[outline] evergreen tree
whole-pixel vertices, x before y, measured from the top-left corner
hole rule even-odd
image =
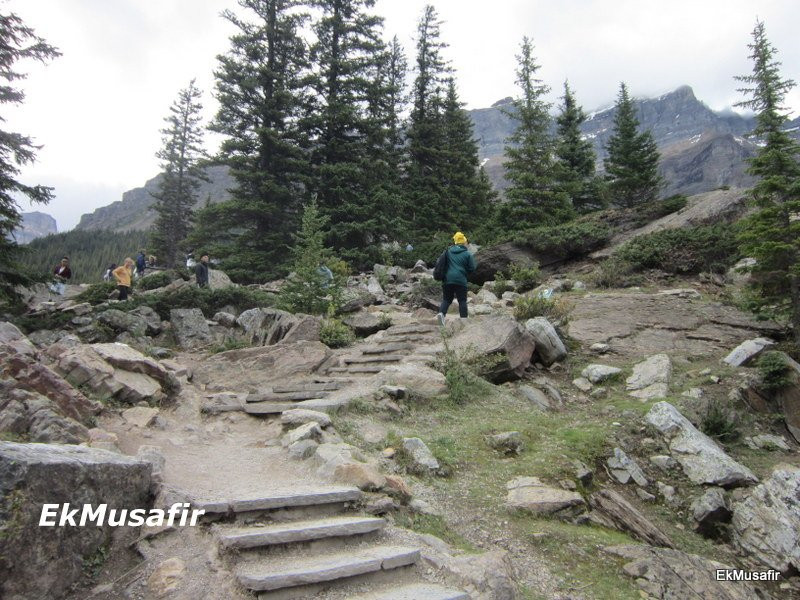
[[[517,82],[523,94],[513,102],[512,109],[506,113],[517,122],[516,130],[509,139],[511,143],[505,150],[507,160],[505,164],[506,174],[510,184],[506,191],[507,201],[498,207],[498,223],[503,229],[516,230],[563,222],[572,218],[573,214],[568,195],[557,186],[555,170],[555,141],[550,133],[551,119],[548,113],[550,106],[544,99],[550,88],[535,76],[540,66],[535,62],[531,41],[525,36],[521,46],[521,54],[517,56],[518,66],[516,73]]]
[[[336,302],[341,283],[328,266],[334,259],[333,251],[325,246],[324,239],[327,233],[328,219],[320,211],[315,197],[303,209],[300,231],[293,235],[294,244],[291,250],[292,272],[281,292],[281,304],[290,311],[318,315],[330,312],[329,307]]]
[[[443,149],[445,144],[442,119],[445,85],[450,68],[442,55],[442,50],[448,46],[440,38],[441,22],[433,5],[427,5],[418,26],[417,37],[416,75],[412,93],[412,109],[407,130],[409,160],[407,171],[408,216],[411,236],[424,240],[428,234],[450,226],[443,206],[446,200],[440,176]]]
[[[445,214],[443,218],[447,222],[447,228],[454,230],[473,230],[478,226],[484,224],[489,215],[494,194],[487,177],[481,175],[477,144],[473,136],[473,123],[458,98],[454,81],[451,77],[448,82],[442,117],[443,135],[443,146],[441,156],[441,164]]]
[[[561,188],[567,193],[576,212],[585,213],[603,207],[601,184],[595,173],[596,156],[591,142],[583,138],[580,129],[581,124],[586,121],[586,116],[581,106],[578,105],[569,84],[565,80],[563,102],[560,113],[556,119],[557,129],[556,155],[558,159],[557,177]]]
[[[622,82],[615,111],[614,130],[607,146],[608,155],[604,162],[611,200],[615,204],[625,208],[629,208],[656,200],[664,179],[658,174],[659,154],[651,131],[639,132],[639,122],[636,116],[634,104],[628,93],[627,86]]]
[[[800,344],[800,221],[796,218],[800,211],[800,145],[785,131],[784,126],[788,119],[782,104],[787,93],[795,86],[795,82],[781,77],[775,49],[767,38],[763,22],[758,21],[752,33],[753,42],[749,45],[753,67],[752,74],[735,78],[746,85],[739,90],[750,97],[738,105],[752,109],[757,113],[756,126],[752,134],[763,141],[763,145],[751,160],[749,172],[759,179],[750,194],[759,210],[745,221],[741,239],[744,253],[756,259],[757,286],[763,301],[770,304],[788,305],[796,342]]]
[[[29,136],[0,129],[0,302],[16,300],[15,286],[29,284],[31,280],[21,272],[18,263],[19,249],[11,234],[22,222],[15,196],[23,196],[36,203],[48,203],[52,198],[52,188],[39,185],[25,185],[17,179],[21,167],[34,162],[37,147]],[[39,37],[14,13],[0,13],[0,77],[4,82],[0,87],[0,104],[21,104],[25,98],[22,90],[13,86],[14,82],[25,78],[25,74],[15,71],[15,64],[21,60],[32,59],[43,63],[60,55],[59,51]],[[4,118],[0,116],[0,123],[5,122]]]
[[[321,11],[321,16],[313,25],[317,40],[311,51],[314,73],[311,82],[315,101],[311,106],[306,122],[312,142],[311,163],[313,171],[312,190],[318,197],[320,210],[330,221],[330,240],[335,248],[345,250],[344,255],[363,265],[369,261],[365,253],[384,232],[384,220],[379,218],[392,208],[377,204],[369,172],[371,160],[370,144],[386,125],[381,120],[382,115],[371,110],[370,99],[374,92],[379,65],[385,53],[385,47],[381,39],[382,18],[367,13],[374,6],[374,0],[313,0],[312,5]]]
[[[161,161],[162,176],[157,192],[152,194],[156,201],[153,207],[157,214],[150,241],[152,249],[163,265],[172,268],[179,260],[179,254],[190,231],[193,218],[192,210],[197,200],[197,191],[203,181],[209,181],[199,164],[204,155],[202,143],[203,133],[200,125],[202,106],[199,101],[201,93],[192,79],[188,86],[180,91],[177,99],[170,108],[170,115],[165,118],[168,127],[161,129],[163,146],[156,155]]]
[[[230,11],[223,12],[223,17],[236,27],[237,33],[230,38],[231,48],[227,54],[218,57],[216,93],[220,108],[209,128],[226,136],[221,145],[220,156],[229,166],[236,183],[231,200],[205,209],[198,214],[199,227],[190,238],[192,242],[208,244],[205,248],[221,258],[223,266],[238,281],[262,281],[279,275],[295,225],[307,179],[307,158],[304,151],[308,144],[299,123],[307,96],[305,81],[308,65],[307,49],[298,32],[308,15],[298,10],[299,3],[293,0],[239,0],[239,5],[254,15],[254,22],[243,21]]]

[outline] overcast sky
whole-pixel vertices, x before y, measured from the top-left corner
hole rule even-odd
[[[20,108],[3,107],[4,128],[31,135],[43,146],[36,164],[23,170],[24,181],[54,186],[56,198],[49,206],[33,208],[55,215],[60,232],[74,227],[82,214],[120,199],[123,191],[140,186],[158,173],[159,130],[178,91],[193,77],[204,91],[207,117],[214,113],[213,76],[216,55],[226,52],[232,28],[218,15],[224,8],[236,8],[236,0],[0,0],[0,10],[14,12],[64,54],[46,67],[28,63],[21,66],[30,75],[24,86],[28,98]],[[514,83],[515,56],[522,36],[532,37],[541,77],[554,88],[555,101],[566,77],[587,111],[613,103],[620,81],[626,81],[635,96],[654,96],[688,83],[699,98],[714,109],[724,109],[740,99],[732,76],[751,72],[747,46],[756,17],[765,21],[769,39],[778,50],[784,76],[800,81],[800,45],[797,40],[800,6],[797,0],[499,0],[377,0],[375,12],[385,17],[386,39],[398,34],[413,64],[415,26],[425,4],[434,3],[443,21],[442,37],[449,45],[446,54],[454,66],[461,97],[469,109],[487,107],[500,98],[516,94]],[[794,111],[800,110],[800,91],[795,89],[787,102]]]

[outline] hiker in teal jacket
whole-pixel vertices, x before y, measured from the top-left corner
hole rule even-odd
[[[466,249],[467,239],[462,232],[457,232],[453,237],[454,245],[447,250],[447,268],[446,275],[443,281],[443,298],[437,318],[440,325],[444,325],[445,317],[454,298],[458,300],[460,318],[464,319],[468,318],[467,297],[467,275],[476,269],[475,257]]]

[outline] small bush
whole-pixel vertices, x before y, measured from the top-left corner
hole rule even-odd
[[[732,442],[737,440],[741,435],[739,428],[738,419],[734,412],[722,402],[716,399],[711,399],[708,404],[705,413],[702,417],[701,426],[701,430],[707,435],[723,442]]]
[[[509,284],[507,275],[503,271],[499,271],[495,273],[494,285],[493,283],[492,291],[498,298],[502,296],[506,291],[512,291],[512,288]]]
[[[174,272],[168,271],[159,271],[138,279],[136,287],[143,291],[155,289],[167,286],[174,280],[180,278]]]
[[[760,375],[762,387],[767,391],[776,391],[790,384],[790,380],[788,376],[789,368],[782,353],[775,351],[769,351],[763,353],[758,359],[757,364],[757,368]]]
[[[215,345],[210,349],[209,354],[215,354],[232,350],[247,348],[250,347],[248,343],[242,340],[230,339],[226,339],[223,343]]]
[[[635,267],[629,262],[614,256],[602,261],[594,273],[590,277],[591,282],[598,287],[603,288],[622,288],[640,285],[643,280],[641,276],[635,273]]]
[[[320,330],[320,341],[331,348],[338,348],[350,346],[355,342],[356,338],[355,334],[352,329],[347,326],[337,319],[327,319],[323,324]]]
[[[79,303],[87,302],[93,305],[99,304],[108,300],[109,295],[115,290],[117,286],[114,282],[103,282],[90,285],[87,289],[82,292],[75,297],[75,301]]]
[[[386,313],[381,313],[378,318],[378,324],[379,330],[387,329],[392,326],[393,322],[391,316]]]
[[[676,274],[694,274],[704,271],[723,272],[740,258],[734,227],[730,225],[713,225],[690,228],[672,229],[659,231],[637,237],[624,244],[614,255],[630,263],[637,269],[657,269]]]
[[[527,291],[532,289],[539,283],[541,275],[538,262],[526,267],[526,266],[515,264],[510,265],[509,273],[511,278],[515,283],[516,287],[516,291],[521,292]]]
[[[546,317],[551,320],[562,320],[567,317],[571,307],[564,301],[560,299],[546,298],[536,294],[517,298],[514,304],[514,316],[517,320],[522,321],[541,316]]]
[[[555,258],[566,259],[581,257],[604,246],[612,234],[612,230],[607,226],[591,219],[587,219],[570,222],[560,225],[528,229],[516,235],[515,241],[522,242],[535,251]]]
[[[483,377],[491,373],[492,369],[497,366],[497,362],[502,361],[504,357],[477,357],[473,351],[469,349],[458,352],[450,348],[447,339],[443,335],[444,352],[440,353],[434,363],[434,368],[444,374],[448,389],[447,399],[454,404],[461,405],[474,398],[475,394],[486,393],[489,388],[489,384]]]
[[[642,225],[678,211],[684,208],[689,203],[685,195],[677,194],[664,199],[647,204],[638,208],[637,213],[636,223]]]
[[[23,333],[28,334],[40,330],[55,330],[60,329],[67,325],[74,315],[70,312],[55,311],[33,315],[21,315],[13,318],[12,321]]]
[[[275,296],[260,290],[243,287],[232,287],[214,290],[192,286],[187,286],[171,292],[147,294],[137,294],[127,301],[117,304],[113,307],[125,311],[129,311],[139,306],[148,306],[157,312],[161,319],[168,320],[170,316],[170,310],[174,308],[198,308],[209,318],[225,306],[233,306],[239,311],[260,307],[269,307],[275,305]]]

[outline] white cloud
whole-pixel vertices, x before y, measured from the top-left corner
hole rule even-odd
[[[141,185],[159,170],[154,154],[160,145],[159,129],[178,90],[194,77],[205,94],[206,113],[210,117],[216,107],[211,95],[216,55],[227,50],[231,26],[218,16],[224,8],[238,8],[234,0],[9,0],[0,9],[16,12],[37,32],[65,54],[47,66],[23,65],[30,76],[24,86],[29,97],[20,109],[2,108],[10,129],[32,135],[44,147],[35,166],[23,169],[28,182],[56,185],[56,202],[42,209],[58,216],[60,230],[72,227],[83,213],[119,199],[119,191]],[[722,109],[740,99],[732,76],[750,72],[747,45],[756,16],[765,21],[769,38],[778,49],[784,76],[800,80],[800,58],[795,41],[800,5],[793,0],[724,0],[654,2],[637,0],[565,0],[559,3],[542,0],[437,0],[433,2],[443,19],[442,36],[450,46],[446,52],[455,69],[461,96],[469,108],[484,107],[505,96],[514,95],[514,58],[523,34],[533,38],[542,78],[553,87],[552,100],[556,100],[567,77],[587,111],[613,101],[620,81],[625,80],[635,95],[656,95],[687,83],[711,108]],[[415,27],[427,0],[378,0],[374,11],[386,17],[386,38],[396,34],[406,47],[413,65]],[[792,107],[800,110],[800,90],[795,90],[789,100]]]

